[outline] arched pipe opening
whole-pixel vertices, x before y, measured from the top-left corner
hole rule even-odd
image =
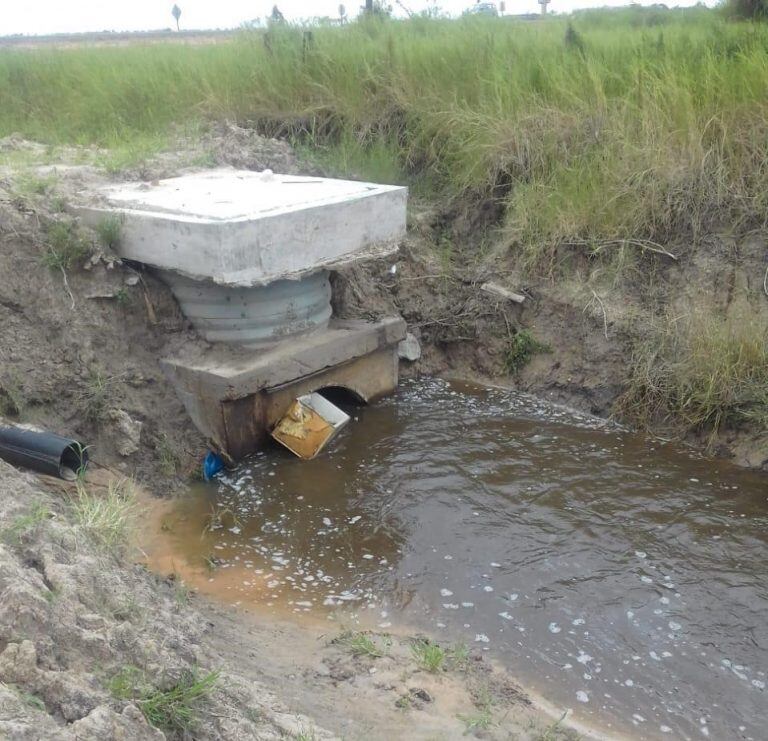
[[[368,401],[364,396],[357,391],[349,387],[338,385],[330,385],[315,389],[315,392],[323,396],[326,400],[342,409],[346,409],[355,408],[366,405]]]
[[[11,425],[0,425],[0,457],[14,465],[25,467],[39,472],[69,480],[74,480],[79,472],[85,469],[88,463],[87,447],[78,441],[60,436],[49,432],[29,429]]]

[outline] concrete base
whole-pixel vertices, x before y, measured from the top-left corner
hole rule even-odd
[[[224,457],[233,461],[255,452],[296,396],[331,387],[345,388],[361,400],[367,402],[393,392],[398,382],[398,343],[405,337],[406,327],[403,319],[392,317],[375,322],[333,320],[327,329],[256,352],[216,346],[205,351],[165,360],[161,363],[197,428]]]

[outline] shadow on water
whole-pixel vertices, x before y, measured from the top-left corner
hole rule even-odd
[[[197,486],[163,515],[164,528],[150,543],[150,561],[158,568],[173,569],[204,592],[234,602],[323,619],[334,612],[383,629],[405,623],[488,651],[535,691],[602,728],[640,738],[762,739],[768,722],[766,686],[768,662],[768,481],[765,477],[652,440],[512,392],[421,379],[404,384],[395,396],[371,407],[352,410],[354,421],[322,456],[306,463],[275,447],[254,456],[214,484]]]

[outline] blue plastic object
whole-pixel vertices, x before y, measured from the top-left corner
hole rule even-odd
[[[212,451],[208,451],[203,462],[203,474],[205,481],[209,481],[224,468],[224,463],[221,457]]]

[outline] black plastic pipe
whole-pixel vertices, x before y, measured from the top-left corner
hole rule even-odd
[[[0,457],[13,465],[25,467],[39,472],[69,480],[73,480],[81,469],[87,468],[88,458],[87,447],[77,441],[48,432],[31,430],[20,427],[0,424]]]

